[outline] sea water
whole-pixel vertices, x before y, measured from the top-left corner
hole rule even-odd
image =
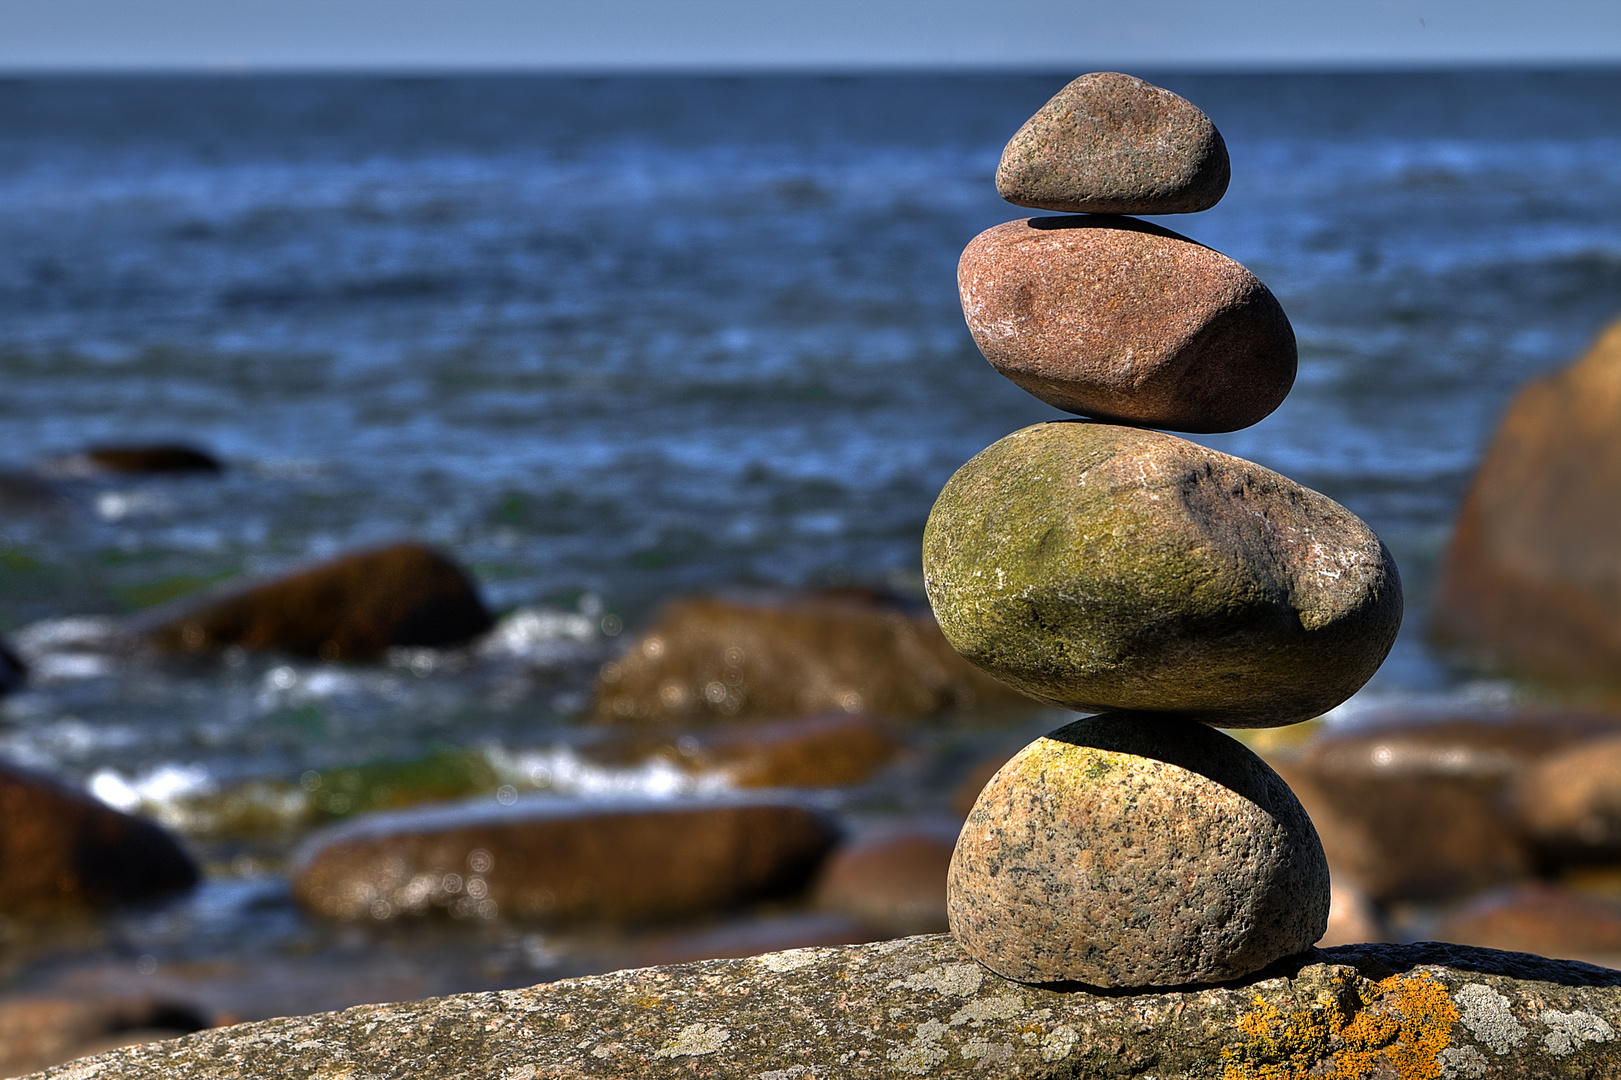
[[[920,528],[942,483],[966,458],[1013,429],[1059,415],[994,374],[964,329],[953,280],[957,254],[978,231],[1026,212],[998,200],[991,179],[1003,141],[1068,75],[1005,76],[28,78],[0,82],[0,470],[0,627],[35,663],[32,686],[0,704],[0,753],[181,829],[206,861],[209,883],[187,903],[119,920],[52,954],[138,975],[210,962],[263,973],[274,956],[348,972],[400,963],[395,995],[547,976],[607,962],[521,928],[344,931],[306,922],[286,894],[282,846],[232,841],[209,800],[250,789],[263,813],[306,821],[316,779],[377,761],[444,760],[479,773],[499,793],[686,794],[708,782],[657,761],[609,767],[580,754],[578,719],[594,667],[670,596],[714,586],[872,584],[918,593]],[[1344,715],[1369,702],[1446,701],[1504,692],[1432,651],[1424,632],[1436,569],[1473,466],[1516,387],[1572,358],[1621,304],[1621,72],[1579,71],[1353,75],[1146,75],[1203,106],[1226,136],[1234,171],[1227,198],[1207,212],[1158,220],[1252,267],[1283,302],[1300,340],[1300,377],[1283,407],[1253,429],[1198,439],[1280,471],[1345,503],[1385,537],[1403,571],[1409,613],[1392,659]],[[216,664],[153,666],[102,648],[119,623],[182,597],[403,537],[431,542],[469,567],[503,624],[474,651],[406,650],[371,668],[232,654]],[[219,455],[223,477],[135,478],[79,475],[65,457],[91,444],[180,440]],[[848,806],[931,806],[926,768]],[[403,959],[435,950],[478,960],[437,981]],[[25,983],[47,968],[31,953],[6,969]]]

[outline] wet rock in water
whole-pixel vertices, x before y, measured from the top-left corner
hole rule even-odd
[[[582,1078],[588,1077],[891,1080],[919,1075],[951,1080],[1035,1080],[1103,1076],[1125,1080],[1178,1077],[1270,1080],[1311,1076],[1584,1080],[1612,1075],[1621,1025],[1621,973],[1582,964],[1440,944],[1358,946],[1312,952],[1242,984],[1167,994],[1103,995],[1015,984],[984,970],[947,936],[939,935],[839,948],[807,949],[673,967],[637,969],[502,992],[470,994],[262,1021],[113,1053],[74,1064],[73,1080],[262,1080],[285,1075],[407,1080],[443,1076]]]
[[[28,666],[24,660],[4,642],[0,640],[0,696],[21,690],[27,680]]]
[[[948,482],[931,512],[923,542],[925,585],[944,634],[964,656],[1000,680],[1044,701],[1087,712],[1108,709],[1178,712],[1224,727],[1273,727],[1313,717],[1343,702],[1374,673],[1393,643],[1402,615],[1401,586],[1394,562],[1374,532],[1342,506],[1263,467],[1158,432],[1087,422],[1039,424],[1003,438],[965,464]]]
[[[1479,665],[1533,676],[1621,685],[1621,509],[1621,321],[1606,329],[1587,353],[1567,369],[1534,382],[1521,391],[1506,413],[1469,490],[1444,562],[1432,627],[1436,638]]]
[[[998,194],[1018,205],[1061,211],[1120,214],[1198,213],[1215,205],[1225,193],[1230,177],[1229,155],[1219,131],[1202,111],[1177,94],[1128,75],[1110,72],[1084,74],[1067,85],[1022,126],[1003,150],[996,176]]]
[[[1323,936],[1317,944],[1323,947],[1388,941],[1386,930],[1376,910],[1364,893],[1354,886],[1334,880],[1331,884],[1331,893],[1327,927]]]
[[[208,653],[230,647],[275,651],[330,660],[360,661],[376,659],[393,646],[447,646],[463,643],[491,628],[493,621],[468,576],[447,558],[421,545],[407,543],[356,553],[204,605],[155,629],[150,638],[161,650],[184,654]]]
[[[958,268],[959,293],[967,324],[979,349],[1000,374],[1056,408],[1096,418],[1190,432],[1231,431],[1259,422],[1284,400],[1296,376],[1297,348],[1290,322],[1272,293],[1248,270],[1228,257],[1173,232],[1126,217],[1034,218],[1005,223],[981,233],[964,250]]]
[[[1554,958],[1583,960],[1612,967],[1621,962],[1621,905],[1547,883],[1527,882],[1505,887],[1479,896],[1441,921],[1435,933],[1437,940],[1542,955]]]
[[[722,909],[757,898],[801,889],[838,836],[829,817],[800,803],[765,799],[682,801],[644,799],[607,802],[540,798],[503,806],[493,802],[371,815],[311,837],[294,857],[293,888],[302,905],[320,916],[342,919],[379,919],[441,911],[463,917],[508,917],[629,921],[667,918]]]
[[[0,913],[28,918],[82,913],[116,904],[146,901],[191,888],[198,881],[196,866],[173,838],[157,824],[111,809],[90,797],[48,779],[8,766],[0,766]]]
[[[92,447],[83,452],[83,458],[91,467],[104,471],[122,473],[221,473],[224,467],[214,456],[196,447],[182,444],[154,444],[150,445],[125,445]]]
[[[1005,977],[1031,982],[1075,981],[1099,987],[1175,986],[1237,979],[1312,946],[1325,932],[1330,897],[1329,870],[1312,824],[1286,785],[1267,765],[1233,738],[1190,720],[1114,713],[1073,722],[1021,750],[984,789],[962,829],[947,881],[952,933],[977,960]]]
[[[1032,705],[1025,697],[977,671],[954,652],[931,618],[858,596],[808,593],[751,597],[689,597],[672,602],[622,656],[602,667],[589,713],[600,722],[684,723],[746,718],[772,719],[837,711],[913,719],[951,708]]]
[[[1272,760],[1312,817],[1336,876],[1355,883],[1377,901],[1453,899],[1531,874],[1538,860],[1514,812],[1511,795],[1519,778],[1549,752],[1615,730],[1616,716],[1528,711],[1520,714],[1476,718],[1393,715],[1369,727],[1318,737],[1293,758]]]
[[[739,724],[697,737],[683,747],[695,765],[724,772],[736,787],[830,787],[856,785],[869,779],[894,758],[902,745],[882,723],[869,716],[841,712],[788,720]]]
[[[812,892],[814,903],[820,908],[849,915],[892,936],[943,931],[948,928],[946,879],[958,830],[953,823],[898,823],[852,840],[835,851],[824,864]]]
[[[211,1019],[194,1007],[142,998],[103,998],[28,996],[0,998],[0,1075],[10,1076],[67,1062],[78,1057],[178,1036],[212,1027]]]
[[[1519,820],[1545,860],[1556,863],[1577,863],[1621,860],[1621,733],[1610,737],[1576,744],[1541,759],[1521,777],[1515,796]]]

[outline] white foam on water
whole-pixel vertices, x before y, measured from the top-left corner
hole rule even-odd
[[[91,794],[107,805],[128,813],[145,812],[171,825],[176,824],[172,811],[181,801],[217,793],[218,785],[207,769],[199,764],[181,765],[173,763],[165,763],[137,776],[126,776],[116,769],[104,768],[92,775],[87,786]]]
[[[692,774],[664,759],[655,757],[631,767],[610,767],[588,761],[570,747],[559,746],[527,751],[510,751],[497,747],[486,747],[485,753],[498,776],[508,783],[530,789],[584,798],[606,798],[633,795],[657,798],[668,798],[715,795],[733,791],[733,786],[726,776],[718,773]]]
[[[93,652],[107,650],[113,646],[119,637],[119,621],[108,616],[72,616],[40,620],[22,627],[8,635],[8,643],[31,665],[47,654],[61,652]]]

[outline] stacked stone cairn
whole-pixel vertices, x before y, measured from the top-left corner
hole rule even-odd
[[[996,973],[1019,981],[1133,988],[1214,983],[1242,977],[1309,948],[1324,934],[1329,906],[1328,866],[1311,821],[1279,775],[1222,728],[1277,727],[1313,718],[1363,686],[1389,652],[1402,616],[1401,582],[1389,552],[1365,523],[1330,499],[1268,469],[1167,433],[1236,431],[1268,416],[1290,391],[1298,364],[1293,330],[1275,297],[1236,261],[1167,229],[1124,215],[1202,212],[1223,197],[1230,175],[1227,148],[1208,116],[1179,96],[1127,75],[1097,72],[1072,81],[1013,135],[997,169],[997,191],[1014,204],[1067,213],[1000,224],[972,240],[961,258],[958,281],[968,327],[995,369],[1044,401],[1083,418],[1038,424],[1005,437],[966,463],[944,487],[925,528],[925,586],[943,632],[962,655],[1002,681],[1051,704],[1091,714],[1027,745],[986,785],[960,834],[948,877],[950,926],[963,947]]]

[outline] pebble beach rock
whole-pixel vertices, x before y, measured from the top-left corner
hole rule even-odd
[[[1614,861],[1621,857],[1621,734],[1576,745],[1548,756],[1527,770],[1517,786],[1516,802],[1523,831],[1535,841],[1546,861],[1584,863]]]
[[[913,719],[950,709],[1028,707],[1030,701],[964,662],[948,644],[930,616],[852,591],[843,593],[771,593],[684,597],[671,602],[620,657],[601,668],[589,712],[599,723],[660,725],[723,722],[747,718],[780,719],[834,712]]]
[[[1341,703],[1374,673],[1393,643],[1403,613],[1399,578],[1388,551],[1364,523],[1333,501],[1265,468],[1165,434],[1073,420],[1036,425],[1001,439],[962,467],[945,486],[926,525],[923,548],[926,587],[944,635],[963,655],[998,679],[1037,698],[1080,711],[1119,709],[1182,713],[1225,727],[1267,727],[1303,720]]]
[[[600,1078],[751,1080],[1026,1080],[1218,1078],[1225,1080],[1392,1077],[1402,1080],[1593,1080],[1611,1076],[1621,1030],[1621,973],[1587,965],[1443,944],[1367,945],[1315,951],[1244,984],[1195,991],[1104,996],[1014,984],[982,969],[948,937],[942,935],[626,971],[508,991],[470,994],[232,1026],[82,1060],[33,1080],[265,1080],[287,1077],[417,1080],[441,1077],[565,1080]]]
[[[1143,214],[1192,213],[1213,207],[1227,190],[1230,174],[1229,155],[1219,131],[1203,112],[1178,95],[1134,77],[1112,71],[1082,75],[1063,88],[1019,129],[1004,149],[996,175],[996,188],[1003,198],[1018,205],[1068,212]]]
[[[1230,432],[1258,422],[1285,400],[1297,372],[1297,348],[1291,325],[1277,300],[1258,278],[1234,260],[1173,232],[1126,217],[1032,218],[1005,223],[980,234],[966,247],[958,266],[959,293],[968,326],[981,352],[1001,374],[1056,408],[1092,417],[1191,432]]]
[[[1193,721],[1108,714],[1075,722],[1029,744],[983,790],[959,836],[948,877],[948,906],[953,933],[970,953],[1001,976],[1032,983],[1071,981],[1103,987],[1212,983],[1238,978],[1311,947],[1325,933],[1330,903],[1329,869],[1311,822],[1283,780],[1237,740]]]
[[[376,814],[310,837],[293,862],[293,891],[306,908],[328,918],[381,920],[445,910],[455,916],[614,920],[646,920],[705,912],[802,887],[838,836],[832,820],[813,808],[780,799],[682,801],[645,798],[616,803],[537,798],[505,807],[492,801],[449,807]]]
[[[150,640],[161,650],[185,654],[209,653],[231,647],[253,650],[274,650],[332,661],[376,660],[392,646],[442,646],[460,644],[488,630],[495,624],[468,575],[443,555],[422,545],[407,543],[351,554],[201,606],[153,630]]]
[[[0,917],[49,918],[76,915],[117,904],[145,903],[192,888],[199,880],[196,866],[174,837],[156,823],[114,810],[89,795],[9,765],[0,765]]]

